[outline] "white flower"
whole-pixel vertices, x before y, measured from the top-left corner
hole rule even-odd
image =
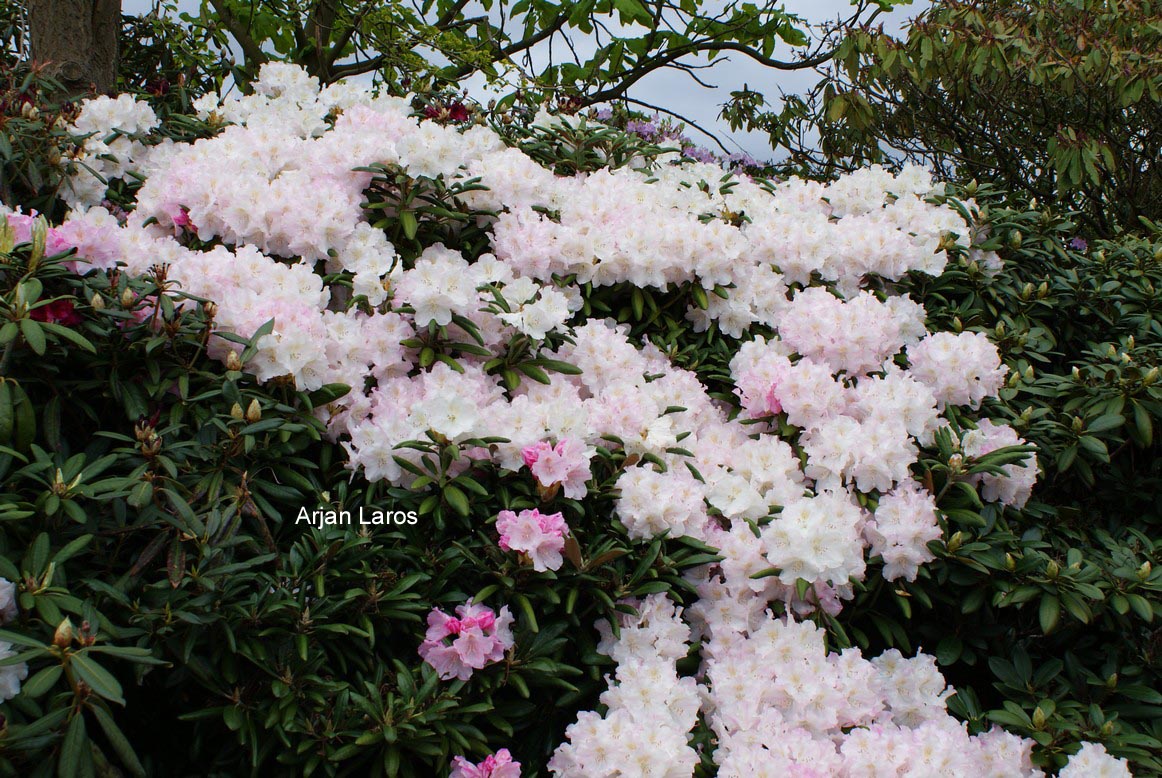
[[[20,693],[21,683],[28,675],[28,668],[27,663],[21,663],[0,667],[0,702],[4,702],[15,697]],[[0,660],[16,656],[17,652],[10,643],[0,641]]]
[[[15,584],[4,578],[0,578],[0,625],[8,623],[15,619],[19,613],[17,601],[18,592]]]

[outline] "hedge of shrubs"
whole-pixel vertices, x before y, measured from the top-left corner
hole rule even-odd
[[[11,77],[5,100],[7,230],[1,234],[0,575],[3,769],[16,774],[197,774],[572,775],[846,775],[1120,775],[1161,773],[1157,547],[1158,233],[1089,245],[1063,215],[1002,209],[986,186],[951,196],[916,172],[865,171],[832,183],[748,180],[592,120],[542,115],[514,123],[313,83],[292,67],[270,66],[246,99],[200,98],[188,113],[155,111],[127,96],[54,109],[35,80]]]

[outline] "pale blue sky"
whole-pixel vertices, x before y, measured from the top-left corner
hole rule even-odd
[[[711,69],[699,72],[700,78],[716,87],[713,91],[700,87],[686,75],[677,71],[659,71],[646,77],[632,88],[630,96],[652,104],[663,106],[710,129],[732,150],[744,151],[760,159],[771,157],[771,153],[765,135],[733,132],[718,117],[721,106],[729,97],[730,92],[747,85],[766,94],[769,102],[776,102],[780,87],[789,93],[807,89],[817,81],[817,75],[810,71],[777,72],[764,67],[741,55],[737,55]],[[815,24],[850,15],[851,7],[848,0],[787,0],[785,9]],[[887,30],[899,29],[929,4],[926,0],[917,0],[911,5],[898,7],[890,13],[879,16]],[[146,13],[154,6],[153,0],[123,0],[124,13]],[[178,0],[181,10],[196,11],[200,0]],[[469,82],[465,85],[474,96],[482,97],[481,84]],[[789,48],[777,47],[775,57],[789,58]],[[704,136],[690,132],[696,142],[705,142]],[[584,47],[585,41],[574,39],[574,46]],[[547,57],[548,51],[536,51],[538,57]]]

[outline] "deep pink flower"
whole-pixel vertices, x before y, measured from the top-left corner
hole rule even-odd
[[[520,778],[520,763],[513,760],[509,750],[501,748],[495,755],[490,755],[478,764],[469,763],[463,756],[458,756],[453,759],[453,768],[449,778]]]
[[[76,311],[73,302],[67,299],[61,299],[33,309],[29,312],[30,318],[36,321],[54,323],[66,326],[76,326],[84,320]]]
[[[456,609],[458,618],[434,608],[428,615],[428,629],[419,649],[420,656],[439,673],[440,678],[467,680],[474,670],[481,669],[490,663],[500,661],[514,642],[511,630],[512,617],[506,605],[497,614],[485,606],[473,604],[471,600]]]

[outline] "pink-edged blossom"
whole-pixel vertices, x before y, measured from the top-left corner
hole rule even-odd
[[[554,447],[547,441],[540,441],[522,450],[522,459],[542,488],[550,488],[555,485],[559,485],[568,499],[583,499],[587,492],[586,483],[591,476],[589,465],[590,452],[581,439],[567,438],[559,441]]]
[[[512,617],[506,605],[497,614],[486,606],[475,604],[470,600],[456,609],[456,617],[434,608],[427,618],[428,627],[425,637],[419,648],[420,656],[437,671],[442,680],[454,679],[467,680],[473,672],[501,659],[514,642],[511,630]]]
[[[497,529],[500,534],[499,544],[502,549],[518,551],[528,556],[535,570],[540,572],[559,569],[562,563],[562,553],[568,528],[561,513],[543,514],[536,508],[517,513],[506,510],[499,512],[497,520]]]
[[[493,755],[488,756],[477,764],[470,763],[462,756],[454,757],[449,778],[520,778],[520,763],[514,761],[508,749],[502,748]]]

